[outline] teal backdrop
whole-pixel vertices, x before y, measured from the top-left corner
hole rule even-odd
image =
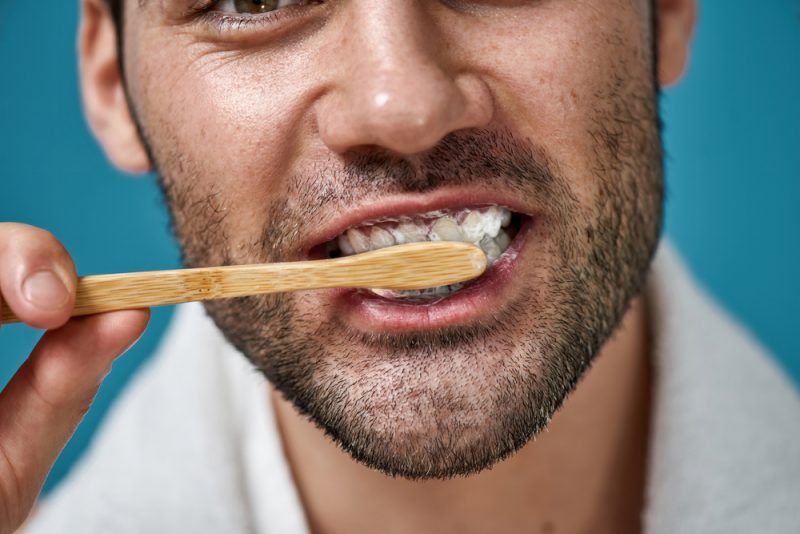
[[[667,232],[698,277],[721,302],[760,338],[795,381],[800,382],[800,225],[797,207],[800,195],[800,1],[794,0],[708,0],[701,1],[699,24],[691,65],[684,83],[663,95],[668,177]],[[42,3],[2,1],[0,10],[0,220],[25,222],[51,230],[70,249],[82,274],[171,268],[179,265],[179,253],[169,233],[168,222],[154,177],[132,178],[113,171],[92,139],[82,117],[76,76],[75,35],[78,1],[58,2],[58,8],[42,10]],[[156,310],[150,327],[141,342],[116,364],[89,414],[51,473],[46,489],[51,489],[79,458],[116,395],[153,351],[170,318],[171,309]],[[4,385],[32,348],[41,333],[18,325],[0,329],[0,383]]]

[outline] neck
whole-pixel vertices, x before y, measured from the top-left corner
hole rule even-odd
[[[649,407],[649,370],[646,308],[639,299],[628,312],[620,328],[597,357],[594,364],[544,432],[511,457],[492,468],[474,476],[443,481],[414,482],[385,476],[354,461],[274,391],[273,400],[285,448],[312,531],[319,533],[402,532],[571,532],[616,533],[638,532],[643,498]]]

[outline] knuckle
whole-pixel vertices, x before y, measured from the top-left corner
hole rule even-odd
[[[64,246],[53,234],[46,230],[25,224],[15,223],[1,223],[0,228],[0,257],[6,262],[12,262],[11,266],[16,268],[21,273],[28,273],[46,269],[53,269],[58,270],[60,275],[68,280],[76,277],[74,264],[71,257]],[[9,268],[7,263],[4,267]]]

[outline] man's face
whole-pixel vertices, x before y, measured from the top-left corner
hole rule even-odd
[[[658,236],[661,218],[662,175],[649,3],[643,0],[425,0],[236,1],[154,0],[127,3],[125,43],[126,78],[132,106],[163,182],[187,263],[194,266],[316,259],[405,240],[458,239],[481,241],[488,253],[502,255],[482,279],[458,291],[414,298],[351,290],[310,291],[215,302],[207,309],[223,332],[296,406],[359,460],[390,473],[408,477],[443,477],[479,471],[519,448],[548,422],[618,323],[642,283]]]

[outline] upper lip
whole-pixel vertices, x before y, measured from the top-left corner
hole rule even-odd
[[[442,190],[432,193],[408,195],[408,194],[386,197],[350,208],[338,218],[322,226],[310,236],[303,249],[304,255],[308,255],[311,250],[336,238],[349,228],[370,220],[387,217],[418,214],[438,210],[487,205],[497,205],[504,206],[515,212],[526,215],[532,215],[529,207],[521,204],[518,198],[498,192],[493,192],[477,189],[461,189]]]

